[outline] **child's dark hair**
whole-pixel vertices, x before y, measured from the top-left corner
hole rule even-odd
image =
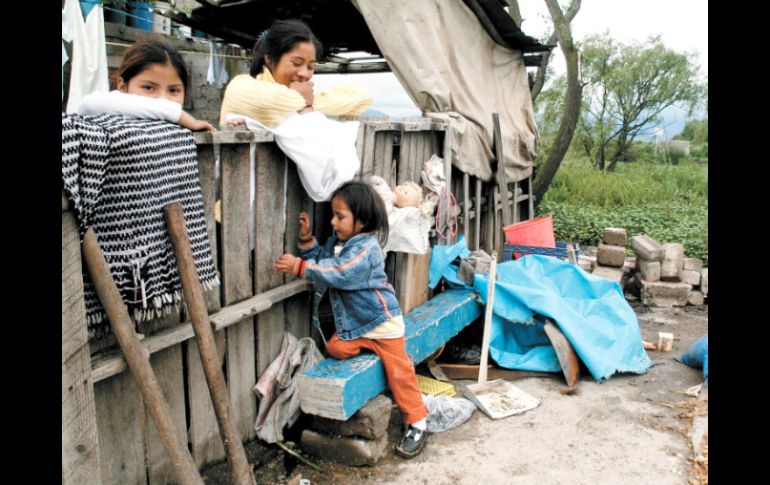
[[[176,71],[180,78],[186,91],[188,87],[188,76],[186,63],[176,49],[166,42],[157,40],[145,39],[140,39],[125,51],[121,64],[115,74],[115,79],[120,78],[127,84],[135,76],[142,72],[149,66],[153,64],[165,64],[169,63]]]
[[[389,227],[387,214],[385,206],[381,196],[377,193],[371,185],[360,181],[350,181],[339,187],[332,195],[332,200],[336,197],[340,197],[350,209],[355,221],[360,221],[362,225],[362,232],[378,232],[378,238],[381,245],[384,245],[388,238],[389,232]]]
[[[317,39],[308,25],[299,20],[278,20],[267,30],[260,35],[254,47],[250,73],[252,77],[260,74],[265,64],[265,54],[272,63],[278,63],[282,55],[292,50],[298,42],[311,42],[315,45],[317,59],[321,58],[323,49],[321,42]]]

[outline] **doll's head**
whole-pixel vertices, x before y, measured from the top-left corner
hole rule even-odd
[[[393,205],[398,208],[411,207],[419,207],[422,200],[422,189],[415,183],[410,181],[395,187],[393,197]]]

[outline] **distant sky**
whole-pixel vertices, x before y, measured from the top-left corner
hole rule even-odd
[[[573,23],[573,38],[578,42],[588,35],[608,30],[613,38],[625,43],[642,42],[651,36],[660,34],[664,45],[678,51],[693,51],[697,53],[704,81],[708,72],[708,4],[706,0],[583,0],[580,9]],[[372,90],[374,98],[372,108],[393,116],[419,116],[420,112],[391,73],[340,75],[319,75],[314,78],[317,90],[325,90],[342,81],[364,84]],[[544,0],[520,0],[520,7],[523,18],[522,29],[528,35],[539,38],[544,37],[548,25],[545,19],[550,19]],[[666,116],[668,126],[665,131],[668,139],[679,132],[684,123],[684,112],[673,108]],[[557,46],[553,66],[557,75],[565,71],[563,56]]]

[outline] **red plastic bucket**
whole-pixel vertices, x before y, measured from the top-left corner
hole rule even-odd
[[[553,230],[552,215],[546,216],[522,222],[511,225],[503,229],[508,244],[547,247],[553,248],[556,247],[556,243]],[[516,260],[521,256],[520,253],[515,253]]]

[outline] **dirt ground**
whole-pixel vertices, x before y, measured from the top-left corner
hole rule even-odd
[[[396,456],[392,448],[400,435],[399,412],[393,409],[390,430],[390,452],[377,465],[370,467],[347,467],[308,456],[322,471],[318,471],[289,457],[281,450],[262,446],[255,442],[249,443],[250,462],[256,463],[255,476],[259,484],[297,483],[300,476],[316,484],[468,484],[489,483],[522,484],[648,484],[670,485],[707,484],[707,438],[703,439],[697,461],[692,443],[693,423],[697,435],[708,431],[708,388],[704,389],[697,398],[684,394],[687,389],[703,382],[703,372],[673,361],[708,330],[708,306],[671,309],[650,309],[636,301],[631,303],[637,313],[643,338],[656,343],[658,332],[672,332],[675,338],[672,352],[647,351],[654,365],[643,375],[624,374],[614,376],[601,385],[588,376],[582,376],[577,394],[563,395],[558,391],[565,386],[563,376],[528,378],[510,382],[540,399],[540,406],[523,414],[494,421],[478,411],[464,424],[452,430],[431,436],[422,454],[409,461]],[[229,484],[228,466],[224,463],[204,470],[204,481],[210,485]]]

